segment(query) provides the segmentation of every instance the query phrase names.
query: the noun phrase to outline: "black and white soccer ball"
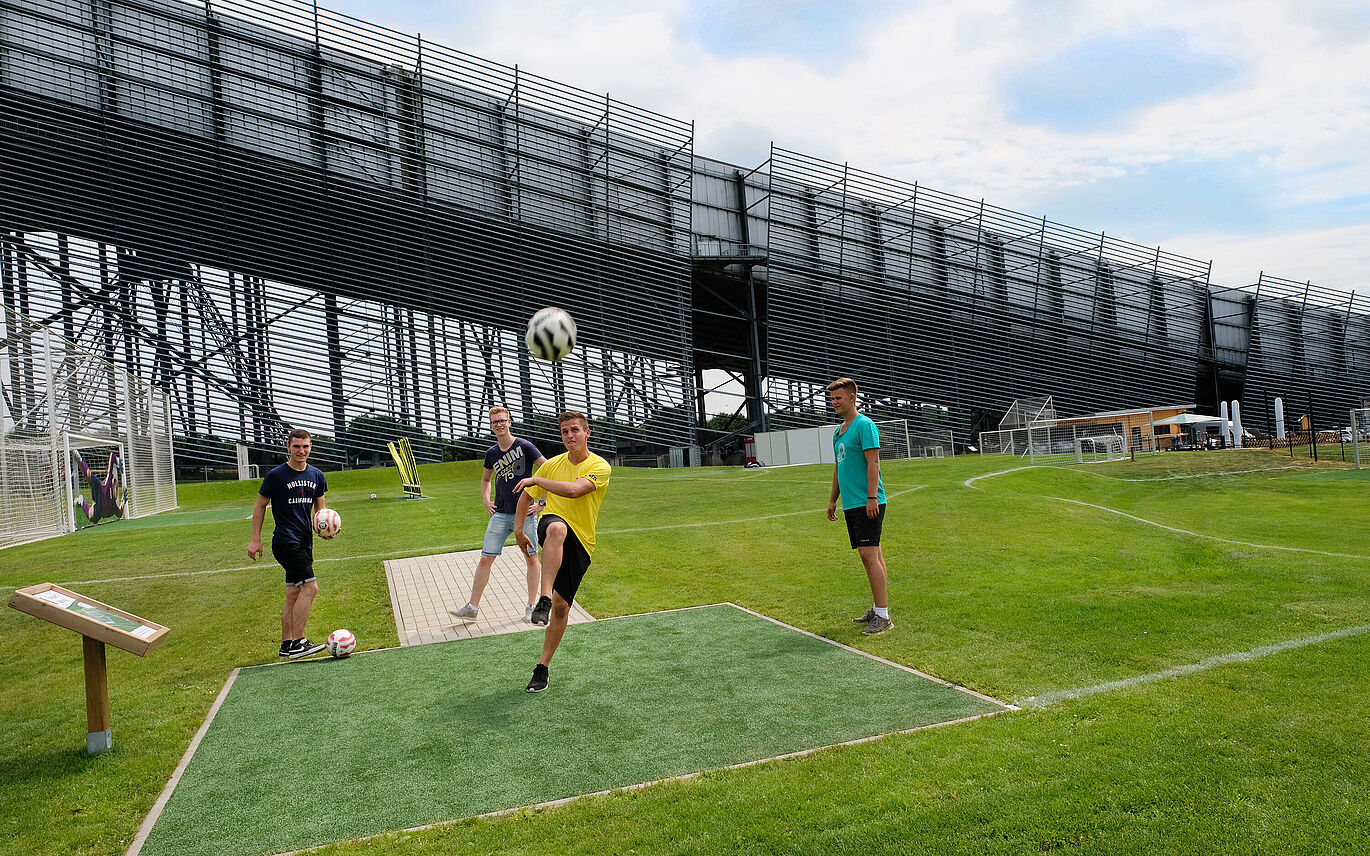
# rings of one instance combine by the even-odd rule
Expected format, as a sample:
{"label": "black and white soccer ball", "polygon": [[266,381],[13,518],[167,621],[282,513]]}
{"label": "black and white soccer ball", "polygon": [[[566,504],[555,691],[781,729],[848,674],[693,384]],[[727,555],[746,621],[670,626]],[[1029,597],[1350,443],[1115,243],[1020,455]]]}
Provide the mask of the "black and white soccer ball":
{"label": "black and white soccer ball", "polygon": [[554,362],[562,360],[572,351],[576,343],[577,329],[575,322],[568,312],[556,307],[547,307],[534,314],[528,324],[525,341],[531,353],[537,358]]}

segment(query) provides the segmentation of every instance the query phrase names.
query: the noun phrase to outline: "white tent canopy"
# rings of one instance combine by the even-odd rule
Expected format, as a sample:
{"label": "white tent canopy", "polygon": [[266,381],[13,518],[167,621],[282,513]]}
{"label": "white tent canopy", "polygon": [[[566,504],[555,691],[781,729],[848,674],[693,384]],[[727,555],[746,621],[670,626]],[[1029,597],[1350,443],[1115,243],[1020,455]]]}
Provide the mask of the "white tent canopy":
{"label": "white tent canopy", "polygon": [[1212,416],[1206,416],[1189,413],[1181,413],[1174,416],[1154,421],[1152,425],[1200,425],[1219,424],[1223,422],[1222,417]]}

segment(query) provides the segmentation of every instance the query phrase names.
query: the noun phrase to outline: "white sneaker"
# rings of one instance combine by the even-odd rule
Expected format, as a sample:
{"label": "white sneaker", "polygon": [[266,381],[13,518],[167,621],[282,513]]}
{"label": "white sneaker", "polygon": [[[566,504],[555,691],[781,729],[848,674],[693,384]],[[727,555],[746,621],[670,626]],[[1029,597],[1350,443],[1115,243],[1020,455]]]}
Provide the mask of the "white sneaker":
{"label": "white sneaker", "polygon": [[525,621],[532,624],[532,615],[534,608],[534,604],[528,604],[525,609]]}
{"label": "white sneaker", "polygon": [[469,602],[458,610],[449,612],[452,616],[467,622],[475,621],[479,613],[479,609],[471,604]]}

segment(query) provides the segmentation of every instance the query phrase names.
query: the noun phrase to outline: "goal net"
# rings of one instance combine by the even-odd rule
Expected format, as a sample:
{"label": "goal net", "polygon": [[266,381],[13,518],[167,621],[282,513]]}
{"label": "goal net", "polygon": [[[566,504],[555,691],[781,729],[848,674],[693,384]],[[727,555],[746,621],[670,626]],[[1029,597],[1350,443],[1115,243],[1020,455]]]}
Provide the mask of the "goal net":
{"label": "goal net", "polygon": [[1370,408],[1354,408],[1350,412],[1349,436],[1344,439],[1352,443],[1355,466],[1358,469],[1370,467]]}
{"label": "goal net", "polygon": [[880,459],[937,458],[954,456],[952,431],[920,429],[910,425],[907,419],[874,421],[879,431]]}
{"label": "goal net", "polygon": [[1068,422],[1061,420],[1049,420],[1032,423],[1024,427],[983,432],[979,436],[981,454],[1007,454],[1026,459],[1035,464],[1066,465],[1098,461],[1116,460],[1126,456],[1129,450],[1125,423],[1108,421]]}
{"label": "goal net", "polygon": [[1078,437],[1075,444],[1076,462],[1085,463],[1120,460],[1126,457],[1126,444],[1122,436],[1115,434],[1098,434],[1100,435]]}
{"label": "goal net", "polygon": [[[165,393],[5,307],[0,318],[0,548],[69,532],[89,521],[82,499],[96,512],[90,475],[94,473],[100,486],[100,522],[121,517],[140,517],[176,507],[169,398]],[[114,458],[114,483],[110,483],[111,454]]]}
{"label": "goal net", "polygon": [[73,522],[76,528],[110,522],[126,517],[128,512],[127,485],[125,466],[126,455],[123,443],[111,443],[101,439],[68,434],[66,438],[69,455],[70,495],[72,499]]}

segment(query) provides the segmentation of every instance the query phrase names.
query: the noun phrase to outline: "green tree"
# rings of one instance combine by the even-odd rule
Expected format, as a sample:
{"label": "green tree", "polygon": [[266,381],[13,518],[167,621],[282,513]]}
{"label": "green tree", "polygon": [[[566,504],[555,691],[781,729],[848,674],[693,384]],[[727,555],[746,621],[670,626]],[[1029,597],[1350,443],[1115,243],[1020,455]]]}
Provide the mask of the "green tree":
{"label": "green tree", "polygon": [[726,434],[741,430],[748,424],[747,418],[740,413],[718,413],[708,419],[706,425],[708,429]]}
{"label": "green tree", "polygon": [[415,458],[419,462],[442,460],[443,455],[441,444],[431,438],[421,429],[413,426],[391,415],[369,413],[354,419],[349,425],[346,445],[348,454],[353,458],[387,461],[390,456],[388,444],[405,437],[409,439]]}

